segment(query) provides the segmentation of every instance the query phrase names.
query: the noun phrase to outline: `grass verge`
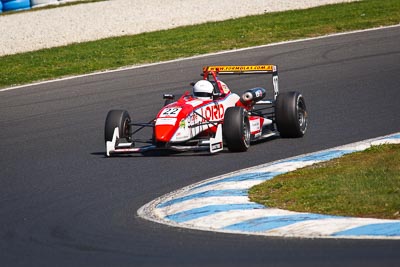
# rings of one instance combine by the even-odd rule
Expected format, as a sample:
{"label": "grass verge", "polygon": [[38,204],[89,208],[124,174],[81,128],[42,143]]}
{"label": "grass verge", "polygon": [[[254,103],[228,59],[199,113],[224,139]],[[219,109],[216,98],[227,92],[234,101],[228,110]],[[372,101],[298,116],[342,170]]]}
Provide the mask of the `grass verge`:
{"label": "grass verge", "polygon": [[249,194],[252,201],[260,203],[269,207],[275,207],[294,211],[349,216],[394,219],[400,219],[400,144],[395,144],[374,146],[364,151],[346,155],[340,158],[306,167],[274,178],[250,189]]}
{"label": "grass verge", "polygon": [[367,0],[353,3],[331,5],[302,10],[291,11],[252,16],[238,19],[177,28],[169,30],[146,33],[137,35],[106,39],[31,52],[0,57],[0,88],[25,83],[87,73],[131,65],[163,61],[207,53],[266,44],[287,40],[324,35],[332,33],[396,24],[400,23],[400,0]]}

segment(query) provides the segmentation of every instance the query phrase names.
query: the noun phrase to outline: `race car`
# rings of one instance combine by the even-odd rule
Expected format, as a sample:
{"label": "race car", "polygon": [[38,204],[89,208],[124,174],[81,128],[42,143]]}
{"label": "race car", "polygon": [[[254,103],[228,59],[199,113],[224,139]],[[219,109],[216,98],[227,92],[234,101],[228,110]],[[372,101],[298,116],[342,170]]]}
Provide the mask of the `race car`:
{"label": "race car", "polygon": [[[242,152],[247,151],[251,143],[275,136],[290,138],[302,137],[306,132],[308,124],[308,115],[305,102],[302,94],[296,91],[280,93],[278,83],[278,70],[276,65],[242,65],[238,66],[203,66],[202,79],[195,83],[191,84],[193,88],[192,93],[186,92],[177,101],[173,94],[164,94],[164,105],[154,118],[149,122],[144,123],[134,122],[126,110],[112,110],[107,113],[104,132],[106,147],[106,156],[112,156],[122,154],[144,153],[155,150],[160,150],[173,152],[196,151],[206,151],[210,153],[222,151],[226,146],[230,152]],[[221,75],[272,75],[272,95],[271,99],[265,99],[267,91],[262,87],[250,88],[240,95],[231,91],[227,84],[219,79]],[[145,127],[152,127],[152,136],[147,140],[135,139],[135,135]]]}

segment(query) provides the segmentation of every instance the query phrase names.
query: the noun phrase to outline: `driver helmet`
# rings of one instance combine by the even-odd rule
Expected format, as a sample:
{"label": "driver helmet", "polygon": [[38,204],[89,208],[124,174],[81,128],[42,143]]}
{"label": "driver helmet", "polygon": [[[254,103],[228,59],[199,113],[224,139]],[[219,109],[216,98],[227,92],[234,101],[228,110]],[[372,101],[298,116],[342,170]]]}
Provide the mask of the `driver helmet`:
{"label": "driver helmet", "polygon": [[210,81],[206,80],[201,80],[197,82],[196,82],[193,87],[193,95],[198,98],[203,99],[212,99],[214,87]]}

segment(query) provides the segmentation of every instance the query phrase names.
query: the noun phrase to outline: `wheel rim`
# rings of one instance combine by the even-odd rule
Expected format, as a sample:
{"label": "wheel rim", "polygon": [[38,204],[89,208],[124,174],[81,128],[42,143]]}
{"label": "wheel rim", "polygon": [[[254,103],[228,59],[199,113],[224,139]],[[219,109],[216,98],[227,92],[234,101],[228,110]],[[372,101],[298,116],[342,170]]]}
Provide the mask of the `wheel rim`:
{"label": "wheel rim", "polygon": [[250,143],[250,130],[248,118],[247,121],[245,116],[243,123],[243,140],[246,147],[249,147]]}
{"label": "wheel rim", "polygon": [[130,139],[130,135],[129,126],[130,121],[129,119],[125,119],[123,125],[122,134],[123,132],[123,137],[127,139],[128,140]]}
{"label": "wheel rim", "polygon": [[304,133],[306,129],[307,125],[307,113],[306,109],[305,104],[302,98],[299,98],[298,105],[298,121],[300,130]]}

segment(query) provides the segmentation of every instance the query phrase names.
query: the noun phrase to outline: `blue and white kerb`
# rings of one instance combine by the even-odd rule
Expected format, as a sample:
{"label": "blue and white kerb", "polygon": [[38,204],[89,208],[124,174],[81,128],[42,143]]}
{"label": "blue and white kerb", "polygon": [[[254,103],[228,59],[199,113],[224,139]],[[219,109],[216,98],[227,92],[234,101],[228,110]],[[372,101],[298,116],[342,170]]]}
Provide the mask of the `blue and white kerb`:
{"label": "blue and white kerb", "polygon": [[371,146],[386,143],[400,143],[400,133],[363,141],[327,150],[304,155],[258,166],[217,177],[189,186],[161,197],[143,206],[138,212],[139,216],[146,219],[173,226],[201,230],[221,232],[274,236],[312,238],[357,238],[380,239],[400,239],[400,220],[389,220],[346,217],[294,212],[272,208],[267,208],[262,205],[249,201],[248,194],[249,188],[262,182],[271,179],[277,175],[320,162],[329,160],[350,153],[363,150]]}

